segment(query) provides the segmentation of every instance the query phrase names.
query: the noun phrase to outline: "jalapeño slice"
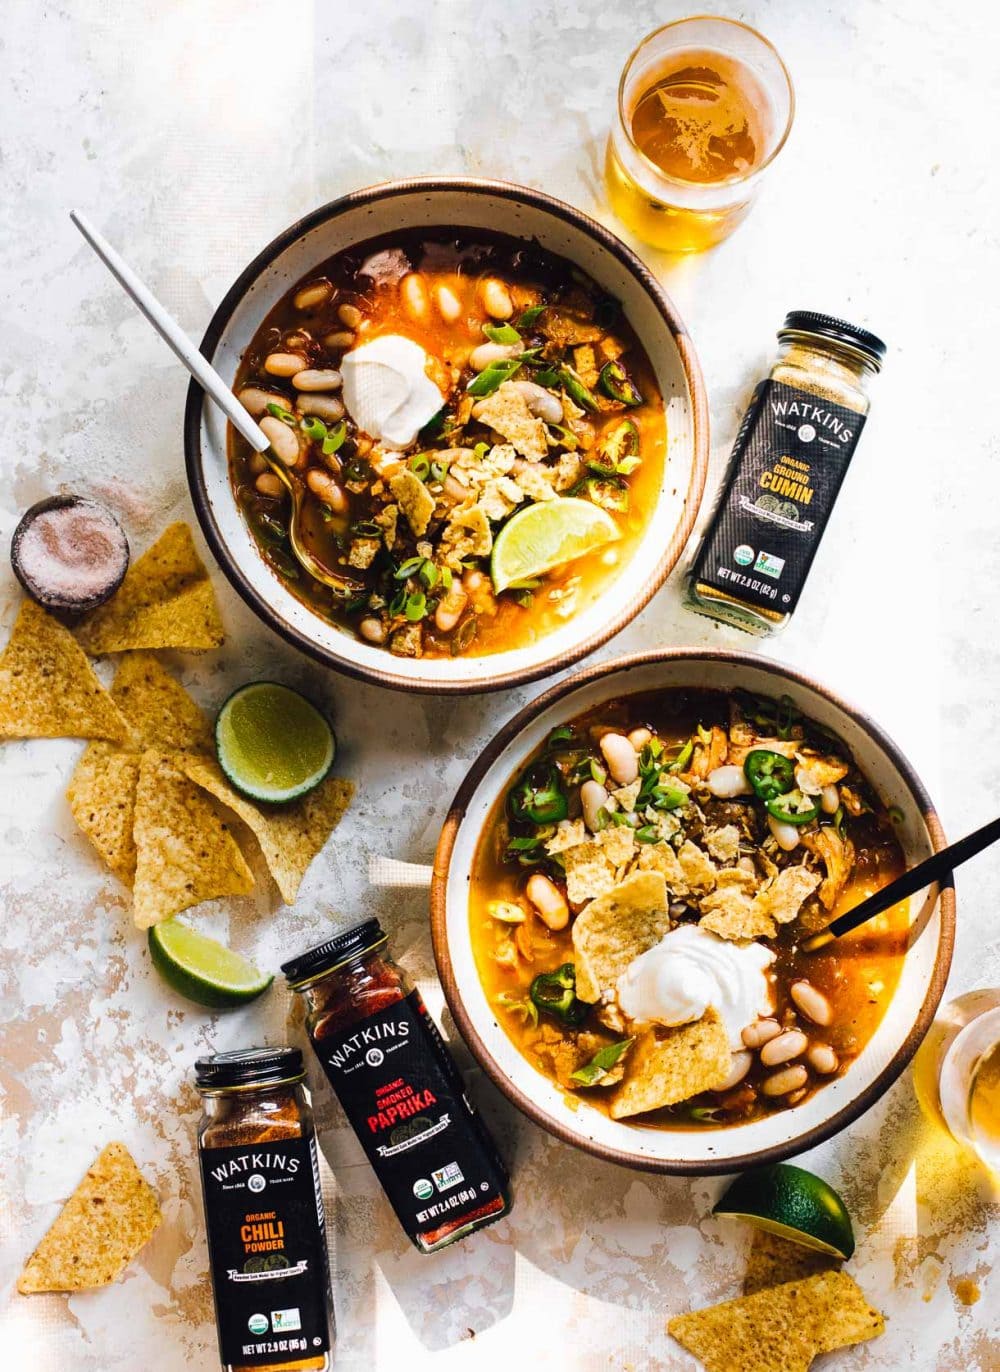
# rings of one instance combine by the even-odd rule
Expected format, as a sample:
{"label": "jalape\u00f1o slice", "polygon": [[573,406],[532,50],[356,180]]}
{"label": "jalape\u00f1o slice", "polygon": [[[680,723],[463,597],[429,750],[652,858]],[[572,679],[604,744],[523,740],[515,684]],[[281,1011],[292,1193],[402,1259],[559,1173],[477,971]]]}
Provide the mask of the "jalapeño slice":
{"label": "jalape\u00f1o slice", "polygon": [[755,749],[748,754],[744,763],[744,772],[755,794],[761,799],[768,802],[792,790],[795,784],[794,767],[792,760],[779,753],[764,749]]}
{"label": "jalape\u00f1o slice", "polygon": [[561,773],[554,765],[541,764],[528,770],[510,791],[508,800],[510,816],[517,821],[538,824],[552,824],[566,818],[568,813],[568,800],[562,785]]}
{"label": "jalape\u00f1o slice", "polygon": [[606,364],[600,372],[598,384],[601,390],[612,399],[630,407],[641,405],[643,398],[622,367],[618,362],[613,361]]}
{"label": "jalape\u00f1o slice", "polygon": [[803,825],[816,818],[819,813],[818,799],[808,796],[799,789],[795,789],[766,801],[766,808],[773,817],[781,822],[797,825]]}
{"label": "jalape\u00f1o slice", "polygon": [[577,998],[575,993],[576,981],[574,963],[567,962],[551,973],[543,973],[535,977],[530,988],[530,999],[537,1008],[550,1014],[565,1024],[571,1026],[579,1026],[588,1014],[590,1006]]}

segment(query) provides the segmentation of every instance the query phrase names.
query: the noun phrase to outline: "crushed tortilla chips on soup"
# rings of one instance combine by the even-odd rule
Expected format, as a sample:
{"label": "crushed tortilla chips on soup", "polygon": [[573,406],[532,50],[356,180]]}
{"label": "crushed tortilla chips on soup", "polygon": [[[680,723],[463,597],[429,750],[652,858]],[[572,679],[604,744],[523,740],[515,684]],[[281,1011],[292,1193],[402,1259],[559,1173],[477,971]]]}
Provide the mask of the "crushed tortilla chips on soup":
{"label": "crushed tortilla chips on soup", "polygon": [[116,1280],[160,1226],[162,1217],[156,1194],[145,1180],[127,1148],[122,1143],[111,1143],[103,1149],[27,1262],[16,1284],[22,1294],[80,1290],[105,1286]]}
{"label": "crushed tortilla chips on soup", "polygon": [[121,741],[128,737],[128,726],[116,704],[98,680],[88,660],[68,630],[30,600],[23,601],[10,639],[0,659],[0,738],[73,737]]}
{"label": "crushed tortilla chips on soup", "polygon": [[163,648],[202,650],[217,647],[223,642],[224,633],[212,585],[187,525],[179,521],[170,526],[130,569],[116,594],[84,620],[76,631],[79,644],[92,654]]}

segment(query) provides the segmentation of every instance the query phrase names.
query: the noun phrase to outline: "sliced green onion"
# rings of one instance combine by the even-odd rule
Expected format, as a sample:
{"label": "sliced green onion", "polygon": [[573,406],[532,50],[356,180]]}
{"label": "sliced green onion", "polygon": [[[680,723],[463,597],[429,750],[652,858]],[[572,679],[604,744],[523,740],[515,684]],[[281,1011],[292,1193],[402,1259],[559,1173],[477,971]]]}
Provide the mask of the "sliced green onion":
{"label": "sliced green onion", "polygon": [[517,321],[517,327],[520,329],[526,329],[535,324],[546,308],[544,304],[528,307],[522,312]]}
{"label": "sliced green onion", "polygon": [[500,325],[486,324],[482,326],[484,335],[492,342],[499,345],[509,346],[522,343],[521,334],[512,325],[505,323]]}
{"label": "sliced green onion", "polygon": [[336,453],[342,445],[346,437],[347,429],[345,420],[341,420],[327,435],[323,440],[322,449],[323,454],[328,456]]}
{"label": "sliced green onion", "polygon": [[425,559],[420,556],[416,556],[406,560],[395,572],[393,577],[397,580],[405,580],[412,576],[417,574]]}
{"label": "sliced green onion", "polygon": [[403,610],[408,621],[417,622],[426,617],[427,609],[426,595],[419,591],[411,594],[407,597]]}
{"label": "sliced green onion", "polygon": [[431,467],[429,457],[424,453],[418,453],[410,458],[408,464],[410,470],[423,482],[430,474]]}
{"label": "sliced green onion", "polygon": [[323,421],[314,416],[306,416],[299,421],[300,427],[305,434],[313,441],[323,441],[327,436],[327,428]]}
{"label": "sliced green onion", "polygon": [[503,384],[514,376],[524,364],[521,358],[512,358],[492,363],[470,381],[466,388],[467,393],[479,397],[485,397],[495,392]]}
{"label": "sliced green onion", "polygon": [[270,415],[279,419],[283,422],[295,426],[298,422],[298,417],[276,402],[267,402],[267,410]]}

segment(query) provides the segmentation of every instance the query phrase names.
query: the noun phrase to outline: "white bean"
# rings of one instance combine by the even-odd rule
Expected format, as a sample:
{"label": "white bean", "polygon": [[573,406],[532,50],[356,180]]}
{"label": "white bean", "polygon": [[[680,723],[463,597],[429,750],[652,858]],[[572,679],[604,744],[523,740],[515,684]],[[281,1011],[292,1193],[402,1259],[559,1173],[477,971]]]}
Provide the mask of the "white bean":
{"label": "white bean", "polygon": [[547,927],[554,931],[564,929],[569,921],[569,908],[563,895],[550,879],[542,874],[536,873],[529,878],[526,887],[526,895]]}
{"label": "white bean", "polygon": [[752,1065],[752,1056],[750,1052],[738,1050],[732,1053],[730,1072],[721,1084],[713,1088],[714,1091],[723,1092],[731,1089],[744,1079]]}
{"label": "white bean", "polygon": [[324,336],[322,340],[324,347],[331,350],[342,350],[351,348],[356,340],[353,333],[349,331],[335,331]]}
{"label": "white bean", "polygon": [[308,367],[308,359],[302,354],[287,352],[275,352],[267,356],[264,362],[264,370],[273,375],[287,377],[291,377],[304,370]]}
{"label": "white bean", "polygon": [[768,1018],[762,1018],[744,1028],[741,1037],[747,1048],[756,1049],[761,1047],[780,1033],[782,1029],[776,1020]]}
{"label": "white bean", "polygon": [[267,413],[267,405],[272,403],[281,406],[284,410],[289,403],[285,396],[254,387],[245,387],[238,394],[238,398],[243,406],[255,419]]}
{"label": "white bean", "polygon": [[340,399],[330,394],[304,392],[297,397],[295,404],[296,411],[300,414],[315,416],[327,422],[335,422],[344,416],[344,405]]}
{"label": "white bean", "polygon": [[808,1046],[808,1038],[800,1030],[792,1029],[779,1034],[763,1045],[760,1051],[761,1062],[766,1066],[776,1066],[800,1056]]}
{"label": "white bean", "polygon": [[350,303],[345,302],[338,306],[337,313],[340,320],[347,328],[353,330],[357,329],[362,322],[364,317],[362,311],[356,306]]}
{"label": "white bean", "polygon": [[458,623],[468,603],[468,596],[458,581],[454,581],[446,593],[438,603],[435,612],[435,625],[440,632],[450,632]]}
{"label": "white bean", "polygon": [[447,285],[442,283],[437,286],[435,293],[435,302],[442,319],[447,323],[455,323],[462,313],[462,305],[461,301],[454,291]]}
{"label": "white bean", "polygon": [[807,1059],[814,1070],[822,1075],[829,1075],[835,1073],[839,1065],[839,1058],[832,1047],[824,1043],[814,1043],[807,1052]]}
{"label": "white bean", "polygon": [[349,510],[349,501],[347,495],[329,474],[317,468],[310,468],[306,475],[306,483],[309,489],[322,503],[326,505],[337,514],[346,514]]}
{"label": "white bean", "polygon": [[361,636],[369,642],[380,645],[385,642],[385,629],[380,619],[375,616],[367,616],[360,621],[358,628]]}
{"label": "white bean", "polygon": [[522,350],[521,344],[503,345],[492,342],[485,342],[474,348],[469,358],[469,363],[474,371],[481,372],[493,363],[510,359]]}
{"label": "white bean", "polygon": [[514,387],[526,400],[531,414],[549,424],[561,424],[564,416],[562,401],[558,397],[534,382],[523,380],[513,382]]}
{"label": "white bean", "polygon": [[797,826],[778,820],[774,815],[768,815],[768,824],[771,833],[781,848],[785,851],[793,851],[798,845],[801,840]]}
{"label": "white bean", "polygon": [[830,1002],[824,994],[806,980],[799,980],[792,983],[789,989],[791,997],[798,1009],[815,1023],[824,1027],[832,1024],[833,1012]]}
{"label": "white bean", "polygon": [[505,284],[497,278],[487,278],[481,283],[480,296],[485,310],[495,319],[503,321],[509,319],[513,313],[513,302],[510,294]]}
{"label": "white bean", "polygon": [[824,812],[828,814],[835,814],[839,808],[840,804],[840,797],[838,788],[834,783],[824,787],[821,794],[821,807]]}
{"label": "white bean", "polygon": [[644,746],[650,742],[653,736],[651,731],[647,728],[641,727],[631,731],[627,736],[629,741],[638,753]]}
{"label": "white bean", "polygon": [[257,476],[255,482],[255,488],[259,493],[268,497],[276,498],[282,496],[286,489],[279,477],[270,470]]}
{"label": "white bean", "polygon": [[266,416],[260,420],[260,427],[269,440],[272,451],[284,465],[291,467],[298,461],[300,450],[299,439],[296,431],[275,416]]}
{"label": "white bean", "polygon": [[762,1082],[761,1089],[764,1095],[771,1097],[779,1097],[796,1091],[805,1085],[808,1079],[808,1072],[805,1066],[798,1064],[786,1068],[768,1077]]}
{"label": "white bean", "polygon": [[329,281],[321,280],[306,286],[296,293],[293,299],[293,304],[296,309],[303,311],[320,308],[327,303],[333,292],[333,286]]}
{"label": "white bean", "polygon": [[248,467],[250,474],[256,476],[264,473],[270,470],[269,465],[261,452],[253,452],[250,456],[248,462]]}
{"label": "white bean", "polygon": [[626,736],[614,733],[607,733],[600,739],[600,747],[612,778],[621,786],[628,786],[637,778],[639,767],[638,754]]}
{"label": "white bean", "polygon": [[296,374],[292,379],[292,385],[296,390],[306,392],[319,392],[335,390],[341,387],[342,381],[341,373],[334,369],[306,369]]}
{"label": "white bean", "polygon": [[598,817],[599,811],[608,803],[609,795],[605,787],[595,780],[591,779],[581,785],[580,797],[584,821],[588,829],[594,834],[598,831],[600,823]]}
{"label": "white bean", "polygon": [[716,797],[726,799],[752,794],[752,788],[746,777],[742,767],[735,765],[722,765],[709,773],[706,783],[709,790]]}
{"label": "white bean", "polygon": [[413,322],[423,322],[427,319],[429,312],[429,298],[425,280],[421,274],[416,272],[411,272],[404,277],[400,285],[400,289],[404,311]]}

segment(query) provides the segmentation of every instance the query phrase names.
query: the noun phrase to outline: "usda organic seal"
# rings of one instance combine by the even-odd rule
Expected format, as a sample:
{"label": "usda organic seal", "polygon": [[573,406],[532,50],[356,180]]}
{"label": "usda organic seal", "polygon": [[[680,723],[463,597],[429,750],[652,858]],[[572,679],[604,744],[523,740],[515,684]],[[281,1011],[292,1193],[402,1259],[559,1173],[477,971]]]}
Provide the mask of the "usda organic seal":
{"label": "usda organic seal", "polygon": [[259,1313],[255,1313],[250,1316],[248,1322],[248,1327],[251,1333],[257,1336],[267,1333],[269,1326],[269,1321],[266,1315]]}

